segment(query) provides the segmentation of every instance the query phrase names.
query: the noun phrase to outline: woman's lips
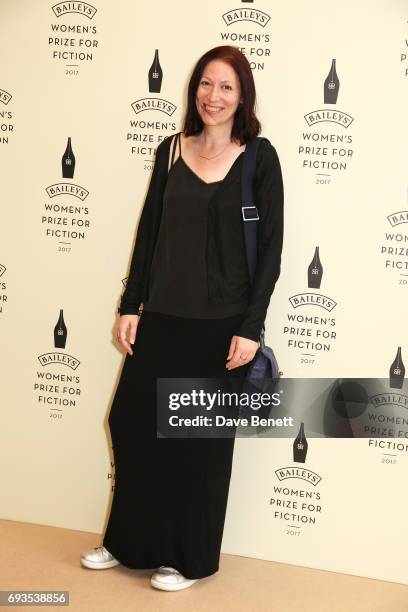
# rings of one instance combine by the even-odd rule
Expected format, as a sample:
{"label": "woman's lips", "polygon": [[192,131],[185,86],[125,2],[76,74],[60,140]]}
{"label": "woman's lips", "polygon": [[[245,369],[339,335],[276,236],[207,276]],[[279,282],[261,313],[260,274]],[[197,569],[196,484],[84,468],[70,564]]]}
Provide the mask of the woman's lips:
{"label": "woman's lips", "polygon": [[203,106],[205,111],[210,114],[217,114],[222,111],[222,107],[217,107],[209,105],[208,105],[204,103]]}

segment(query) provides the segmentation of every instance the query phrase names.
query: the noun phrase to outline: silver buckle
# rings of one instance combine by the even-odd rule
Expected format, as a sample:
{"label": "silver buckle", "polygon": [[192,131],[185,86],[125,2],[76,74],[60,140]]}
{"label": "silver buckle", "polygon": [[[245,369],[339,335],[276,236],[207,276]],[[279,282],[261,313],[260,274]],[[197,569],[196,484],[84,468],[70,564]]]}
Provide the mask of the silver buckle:
{"label": "silver buckle", "polygon": [[[253,205],[254,206],[241,206],[243,219],[245,221],[247,221],[259,220],[259,217],[257,207]],[[256,217],[252,216],[248,218],[246,218],[245,214],[246,214],[244,209],[255,209],[256,213]]]}

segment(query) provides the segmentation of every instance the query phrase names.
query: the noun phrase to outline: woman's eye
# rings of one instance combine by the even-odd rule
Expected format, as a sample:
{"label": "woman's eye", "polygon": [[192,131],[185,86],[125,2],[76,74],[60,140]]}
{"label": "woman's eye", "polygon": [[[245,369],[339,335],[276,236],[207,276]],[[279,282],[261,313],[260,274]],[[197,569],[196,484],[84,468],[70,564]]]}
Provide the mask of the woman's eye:
{"label": "woman's eye", "polygon": [[[209,85],[209,82],[205,80],[202,80],[200,84],[203,85]],[[229,85],[224,85],[223,87],[228,90],[231,91],[232,89],[233,88]]]}

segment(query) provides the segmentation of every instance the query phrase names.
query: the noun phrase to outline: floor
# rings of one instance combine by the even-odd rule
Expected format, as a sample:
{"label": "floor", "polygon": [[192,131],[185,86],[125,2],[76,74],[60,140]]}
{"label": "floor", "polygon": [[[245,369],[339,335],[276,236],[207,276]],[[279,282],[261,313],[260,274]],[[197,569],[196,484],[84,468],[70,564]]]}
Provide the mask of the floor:
{"label": "floor", "polygon": [[[219,572],[197,582],[188,589],[177,592],[158,591],[150,586],[151,570],[131,570],[121,566],[105,570],[84,569],[79,562],[79,553],[100,543],[101,535],[84,532],[5,520],[0,520],[0,590],[69,590],[70,612],[94,611],[103,612],[124,612],[137,610],[156,612],[172,610],[194,612],[198,611],[293,612],[408,612],[408,586],[284,564],[225,554],[221,556]],[[38,606],[34,609],[46,610],[52,607]]]}

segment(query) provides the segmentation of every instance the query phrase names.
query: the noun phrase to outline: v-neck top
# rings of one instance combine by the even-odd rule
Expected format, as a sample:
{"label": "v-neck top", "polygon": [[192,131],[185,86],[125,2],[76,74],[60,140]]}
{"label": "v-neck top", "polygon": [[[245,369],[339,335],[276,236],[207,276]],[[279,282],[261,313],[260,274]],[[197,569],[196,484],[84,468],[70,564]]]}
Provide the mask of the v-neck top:
{"label": "v-neck top", "polygon": [[249,304],[247,300],[231,304],[209,304],[208,295],[206,260],[208,213],[208,204],[214,193],[230,174],[241,172],[243,152],[238,156],[223,179],[219,181],[206,182],[189,167],[182,157],[181,152],[180,135],[178,135],[179,155],[169,172],[163,196],[163,210],[156,244],[151,265],[149,283],[149,298],[144,304],[144,309],[189,318],[222,318],[243,313]]}

